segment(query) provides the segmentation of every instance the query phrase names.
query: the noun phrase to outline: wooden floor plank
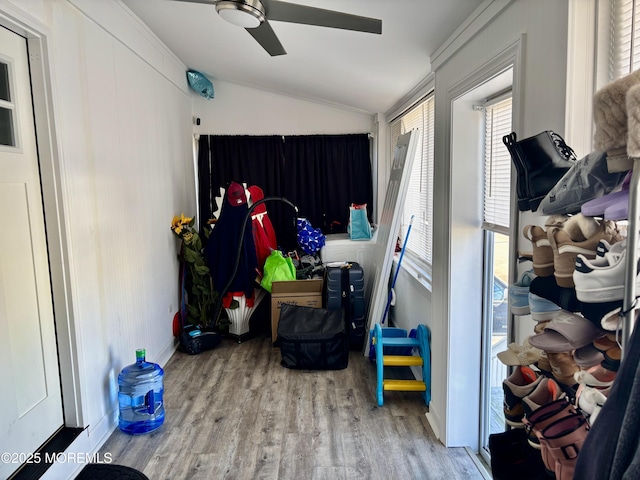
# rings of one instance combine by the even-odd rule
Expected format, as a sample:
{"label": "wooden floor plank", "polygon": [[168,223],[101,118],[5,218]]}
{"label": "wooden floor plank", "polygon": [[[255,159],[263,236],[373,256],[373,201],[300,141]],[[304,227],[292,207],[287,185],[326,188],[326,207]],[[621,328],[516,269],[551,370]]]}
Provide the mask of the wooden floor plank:
{"label": "wooden floor plank", "polygon": [[240,343],[225,340],[216,349],[193,356],[177,352],[165,366],[165,423],[158,431],[142,436],[132,436],[115,431],[100,451],[112,453],[113,462],[142,470],[151,480],[246,479],[383,479],[396,478],[419,479],[481,479],[481,475],[464,449],[446,448],[436,439],[424,415],[427,409],[420,392],[385,392],[384,407],[378,407],[375,396],[376,367],[358,352],[350,352],[348,369],[336,371],[300,371],[286,369],[280,365],[279,350],[272,347],[270,337],[266,334]]}

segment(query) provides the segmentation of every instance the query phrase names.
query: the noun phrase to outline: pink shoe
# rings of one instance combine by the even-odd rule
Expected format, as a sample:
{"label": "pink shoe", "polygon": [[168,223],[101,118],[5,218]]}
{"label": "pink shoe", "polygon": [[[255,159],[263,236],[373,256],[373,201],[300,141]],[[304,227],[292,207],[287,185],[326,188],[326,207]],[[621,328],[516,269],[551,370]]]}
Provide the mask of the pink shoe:
{"label": "pink shoe", "polygon": [[555,459],[555,476],[557,480],[572,480],[578,455],[583,445],[590,427],[583,415],[578,413],[573,415],[566,416],[550,424],[542,431],[541,445],[543,452],[546,448],[547,459],[549,464]]}

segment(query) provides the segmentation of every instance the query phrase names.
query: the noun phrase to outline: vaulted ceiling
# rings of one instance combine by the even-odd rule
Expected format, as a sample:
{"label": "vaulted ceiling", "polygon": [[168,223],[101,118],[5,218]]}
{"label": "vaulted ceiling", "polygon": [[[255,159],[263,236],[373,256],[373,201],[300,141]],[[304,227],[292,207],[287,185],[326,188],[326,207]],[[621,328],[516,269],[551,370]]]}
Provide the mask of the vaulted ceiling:
{"label": "vaulted ceiling", "polygon": [[370,113],[385,112],[431,72],[430,57],[485,0],[291,0],[292,3],[380,19],[382,23],[382,35],[276,21],[271,21],[270,25],[286,51],[286,55],[270,56],[244,28],[229,23],[216,13],[215,0],[209,4],[169,0],[122,0],[177,56],[187,67],[205,73],[215,84],[216,80],[225,81],[300,98],[323,102]]}

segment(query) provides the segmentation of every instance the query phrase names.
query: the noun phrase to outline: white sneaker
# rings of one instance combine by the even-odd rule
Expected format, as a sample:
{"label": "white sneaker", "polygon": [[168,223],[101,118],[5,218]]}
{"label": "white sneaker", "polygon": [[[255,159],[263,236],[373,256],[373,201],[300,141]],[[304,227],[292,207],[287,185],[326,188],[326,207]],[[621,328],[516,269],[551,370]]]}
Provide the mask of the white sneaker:
{"label": "white sneaker", "polygon": [[594,387],[584,386],[578,398],[578,406],[582,413],[588,420],[590,425],[592,426],[607,399],[605,395],[609,391],[600,390]]}
{"label": "white sneaker", "polygon": [[608,242],[604,239],[601,239],[597,247],[596,253],[596,257],[604,257],[604,254],[612,250],[616,252],[621,253],[626,247],[626,239],[612,244]]}
{"label": "white sneaker", "polygon": [[[602,256],[590,260],[581,254],[577,255],[573,279],[578,300],[587,303],[599,303],[622,300],[624,296],[624,284],[626,265],[626,241],[613,244],[610,250]],[[636,277],[636,285],[640,287],[640,277]]]}

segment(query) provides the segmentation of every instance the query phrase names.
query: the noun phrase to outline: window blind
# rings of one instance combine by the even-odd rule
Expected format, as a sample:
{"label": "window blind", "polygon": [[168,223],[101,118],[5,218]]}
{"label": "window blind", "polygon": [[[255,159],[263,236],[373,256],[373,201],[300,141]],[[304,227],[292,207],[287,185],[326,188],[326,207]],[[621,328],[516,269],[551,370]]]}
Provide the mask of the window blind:
{"label": "window blind", "polygon": [[640,0],[612,0],[611,19],[611,26],[609,46],[609,72],[610,80],[614,80],[630,73],[640,67]]}
{"label": "window blind", "polygon": [[483,221],[483,228],[509,236],[511,189],[511,159],[509,153],[502,140],[503,136],[511,133],[512,123],[512,98],[508,98],[485,107],[484,172]]}
{"label": "window blind", "polygon": [[430,266],[432,259],[432,223],[434,143],[434,96],[430,95],[391,123],[391,144],[394,149],[399,136],[414,128],[418,128],[421,135],[413,165],[401,221],[400,241],[404,241],[411,217],[415,215],[406,249],[406,254]]}

